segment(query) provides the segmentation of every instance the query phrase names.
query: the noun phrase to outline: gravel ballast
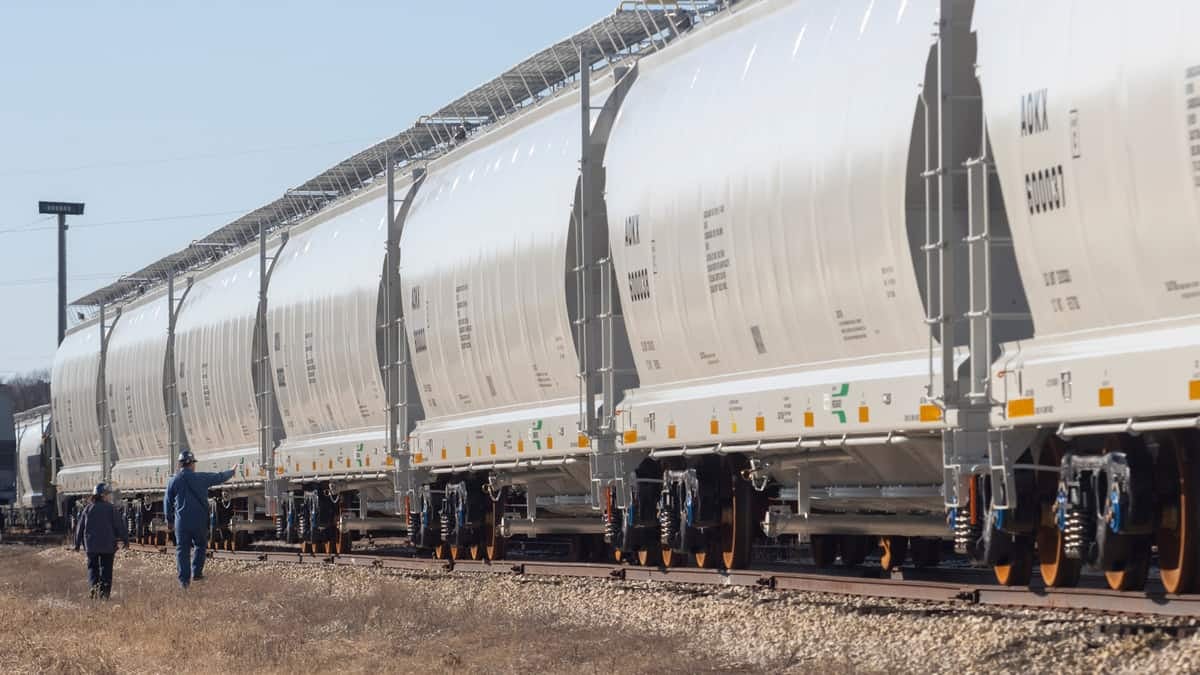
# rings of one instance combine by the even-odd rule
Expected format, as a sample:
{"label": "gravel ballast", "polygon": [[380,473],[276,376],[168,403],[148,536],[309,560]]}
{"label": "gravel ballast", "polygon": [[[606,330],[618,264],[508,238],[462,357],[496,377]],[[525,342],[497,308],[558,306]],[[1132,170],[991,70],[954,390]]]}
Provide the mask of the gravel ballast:
{"label": "gravel ballast", "polygon": [[[481,649],[513,654],[510,660],[480,661],[485,670],[522,670],[521,650],[556,652],[577,649],[577,659],[542,663],[541,670],[612,669],[685,671],[706,670],[750,670],[812,672],[1057,672],[1069,669],[1114,672],[1175,672],[1200,670],[1200,641],[1195,620],[917,602],[747,588],[454,572],[423,572],[210,560],[203,586],[186,593],[171,587],[173,556],[124,552],[118,559],[114,606],[128,596],[159,593],[173,603],[194,602],[236,583],[239,588],[271,587],[287,597],[303,597],[317,613],[325,602],[373,613],[370,621],[434,643],[465,644],[457,626],[428,624],[463,622],[461,617],[486,616],[491,628]],[[92,605],[66,590],[52,590],[35,601],[50,611]],[[48,568],[84,567],[80,555],[52,548],[35,555]],[[243,593],[227,601],[239,615],[253,616],[267,600]],[[457,650],[434,667],[468,667]],[[605,639],[601,656],[583,654],[576,645],[586,645]],[[391,603],[376,602],[381,589],[399,593]],[[0,580],[0,594],[11,596],[22,589]],[[329,635],[338,634],[337,624],[321,628]]]}

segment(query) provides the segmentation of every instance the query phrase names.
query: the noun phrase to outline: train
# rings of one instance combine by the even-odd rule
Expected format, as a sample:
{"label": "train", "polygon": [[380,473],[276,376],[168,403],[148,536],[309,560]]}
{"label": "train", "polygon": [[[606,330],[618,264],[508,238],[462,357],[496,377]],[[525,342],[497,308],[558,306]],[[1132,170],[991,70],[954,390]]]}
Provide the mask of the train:
{"label": "train", "polygon": [[299,542],[305,551],[347,552],[364,536],[399,532],[431,556],[499,560],[512,540],[566,540],[574,554],[662,566],[746,567],[763,541],[803,538],[817,566],[860,565],[876,551],[883,566],[936,565],[949,548],[993,569],[1001,585],[1074,586],[1084,567],[1100,570],[1114,590],[1142,589],[1154,562],[1169,593],[1193,592],[1200,581],[1200,286],[1192,262],[1199,252],[1200,48],[1187,32],[1200,8],[1184,1],[1140,7],[1115,2],[944,0],[743,0],[697,16],[679,9],[677,35],[624,58],[588,66],[524,112],[469,131],[421,166],[355,191],[302,221],[191,273],[184,288],[154,288],[71,329],[54,358],[50,419],[62,461],[54,482],[61,500],[74,499],[110,477],[138,536],[166,541],[160,501],[176,449],[188,447],[208,470],[239,463],[236,479],[211,494],[213,541],[232,548],[263,539]]}
{"label": "train", "polygon": [[30,533],[46,533],[61,530],[64,522],[59,515],[51,466],[49,413],[51,407],[47,404],[22,411],[3,421],[6,431],[11,420],[13,444],[11,454],[14,470],[14,492],[11,500],[0,506],[5,512],[5,525],[9,530]]}

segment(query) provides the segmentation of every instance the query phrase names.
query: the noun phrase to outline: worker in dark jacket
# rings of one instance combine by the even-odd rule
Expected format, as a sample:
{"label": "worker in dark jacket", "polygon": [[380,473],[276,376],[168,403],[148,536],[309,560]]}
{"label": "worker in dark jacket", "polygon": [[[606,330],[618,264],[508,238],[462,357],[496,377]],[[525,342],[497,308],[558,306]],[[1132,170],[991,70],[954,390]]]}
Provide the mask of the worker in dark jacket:
{"label": "worker in dark jacket", "polygon": [[165,496],[165,515],[168,521],[174,521],[178,578],[182,588],[186,589],[192,580],[202,580],[209,523],[208,489],[231,479],[239,465],[235,464],[228,471],[215,473],[194,471],[196,459],[191,451],[184,449],[178,459],[180,469],[169,481]]}
{"label": "worker in dark jacket", "polygon": [[113,570],[113,564],[117,541],[122,540],[124,548],[128,548],[128,536],[124,521],[109,501],[110,490],[108,484],[100,483],[95,486],[91,501],[79,516],[75,534],[74,547],[77,552],[82,545],[87,553],[90,593],[92,598],[107,599],[111,593]]}

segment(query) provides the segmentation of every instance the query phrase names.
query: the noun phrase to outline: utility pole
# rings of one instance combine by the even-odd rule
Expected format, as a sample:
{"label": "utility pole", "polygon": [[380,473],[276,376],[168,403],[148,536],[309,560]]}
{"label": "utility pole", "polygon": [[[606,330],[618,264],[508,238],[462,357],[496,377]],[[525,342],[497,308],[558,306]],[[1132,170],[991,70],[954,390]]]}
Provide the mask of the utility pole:
{"label": "utility pole", "polygon": [[66,330],[66,234],[67,228],[66,215],[84,215],[84,203],[55,202],[39,201],[39,214],[57,215],[58,227],[58,321],[57,344],[61,344],[64,338]]}
{"label": "utility pole", "polygon": [[[58,227],[58,304],[57,308],[58,324],[56,345],[61,345],[66,333],[66,232],[67,228],[66,215],[84,215],[84,203],[57,202],[39,201],[39,213],[45,215],[57,215]],[[58,433],[51,433],[51,483],[55,485],[59,466],[59,458],[57,442]],[[56,497],[56,512],[61,514],[61,506]]]}

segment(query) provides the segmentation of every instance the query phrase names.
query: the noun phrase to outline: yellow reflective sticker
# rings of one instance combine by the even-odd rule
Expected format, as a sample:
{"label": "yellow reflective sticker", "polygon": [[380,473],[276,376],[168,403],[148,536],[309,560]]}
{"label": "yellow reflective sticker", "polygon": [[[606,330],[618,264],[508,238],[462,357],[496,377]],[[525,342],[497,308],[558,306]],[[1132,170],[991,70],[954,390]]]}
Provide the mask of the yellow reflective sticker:
{"label": "yellow reflective sticker", "polygon": [[1009,418],[1032,416],[1034,414],[1035,406],[1033,397],[1009,400],[1007,408]]}

